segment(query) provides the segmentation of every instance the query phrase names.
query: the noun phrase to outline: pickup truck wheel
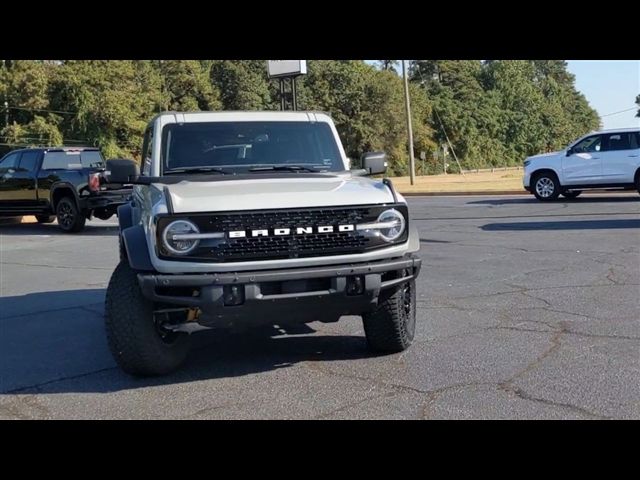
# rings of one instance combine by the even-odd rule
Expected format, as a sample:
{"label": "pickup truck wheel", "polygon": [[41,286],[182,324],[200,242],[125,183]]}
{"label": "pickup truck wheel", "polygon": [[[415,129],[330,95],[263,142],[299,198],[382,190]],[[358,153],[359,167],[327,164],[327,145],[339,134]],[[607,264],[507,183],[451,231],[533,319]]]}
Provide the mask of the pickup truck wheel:
{"label": "pickup truck wheel", "polygon": [[578,190],[575,190],[571,191],[566,191],[562,193],[562,196],[568,199],[573,199],[578,197],[582,192],[583,191]]}
{"label": "pickup truck wheel", "polygon": [[399,352],[408,348],[412,342],[415,334],[416,314],[416,305],[415,280],[411,280],[394,289],[383,290],[380,295],[377,308],[372,312],[363,315],[363,323],[368,346],[373,351],[391,353]]}
{"label": "pickup truck wheel", "polygon": [[56,214],[59,227],[65,232],[70,233],[76,233],[80,231],[84,228],[86,220],[85,216],[80,212],[74,200],[68,197],[63,197],[58,203],[56,209]]}
{"label": "pickup truck wheel", "polygon": [[142,376],[163,375],[175,370],[186,360],[190,347],[190,338],[186,333],[162,332],[154,320],[153,303],[144,297],[137,280],[137,274],[126,261],[121,261],[112,275],[106,292],[105,311],[105,321],[108,344],[112,354],[120,368],[131,375]]}
{"label": "pickup truck wheel", "polygon": [[559,182],[556,174],[543,172],[539,174],[534,178],[533,185],[533,192],[536,198],[541,201],[549,201],[557,199],[561,191]]}
{"label": "pickup truck wheel", "polygon": [[36,215],[36,219],[39,224],[45,224],[52,223],[55,219],[56,221],[56,216],[44,215]]}

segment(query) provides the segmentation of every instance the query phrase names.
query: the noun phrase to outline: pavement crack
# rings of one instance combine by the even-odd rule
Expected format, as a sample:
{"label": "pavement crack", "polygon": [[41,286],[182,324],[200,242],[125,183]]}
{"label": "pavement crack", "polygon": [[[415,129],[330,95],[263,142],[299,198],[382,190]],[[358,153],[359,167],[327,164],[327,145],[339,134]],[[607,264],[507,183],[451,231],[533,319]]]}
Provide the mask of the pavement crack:
{"label": "pavement crack", "polygon": [[112,370],[118,370],[117,366],[109,367],[80,374],[65,377],[61,377],[44,382],[27,386],[21,387],[0,392],[0,394],[4,395],[9,394],[18,394],[25,391],[30,390],[35,390],[37,391],[48,385],[64,381],[77,379]]}
{"label": "pavement crack", "polygon": [[536,397],[526,392],[521,388],[510,385],[500,385],[499,388],[506,392],[511,393],[524,400],[530,401],[544,405],[566,409],[594,419],[610,419],[612,418],[592,412],[585,408],[574,405],[569,403],[559,402],[539,397]]}
{"label": "pavement crack", "polygon": [[[313,419],[322,419],[330,417],[332,415],[343,412],[352,407],[356,407],[369,401],[374,400],[379,398],[383,398],[390,399],[403,393],[399,391],[387,391],[371,396],[367,396],[364,398],[359,400],[348,402],[345,404],[331,410],[327,412],[314,416]],[[368,393],[374,388],[372,388]]]}
{"label": "pavement crack", "polygon": [[33,419],[46,419],[51,417],[51,413],[48,408],[41,404],[38,398],[32,395],[20,395],[11,398],[10,403],[4,405],[0,405],[0,413],[5,412],[15,418],[24,420]]}
{"label": "pavement crack", "polygon": [[[514,374],[509,379],[499,383],[500,387],[505,389],[512,388],[513,382],[524,375],[540,366],[543,361],[558,350],[561,346],[561,337],[564,332],[565,334],[565,328],[561,326],[562,329],[554,331],[551,337],[549,346],[539,355],[522,369]],[[541,333],[550,333],[548,332],[538,332]]]}
{"label": "pavement crack", "polygon": [[92,304],[77,305],[52,309],[43,310],[20,314],[5,316],[0,314],[0,319],[5,320],[31,316],[40,314],[47,313],[59,312],[72,309],[79,309],[89,311],[94,314],[98,312],[90,310],[86,307],[97,305],[103,305],[103,303],[90,303]]}
{"label": "pavement crack", "polygon": [[608,271],[606,275],[606,278],[615,285],[623,285],[625,284],[621,282],[614,278],[616,274],[615,275],[614,267],[610,266]]}
{"label": "pavement crack", "polygon": [[0,265],[10,265],[32,267],[52,268],[57,269],[68,269],[75,270],[73,269],[86,270],[93,270],[110,271],[114,269],[108,267],[95,267],[81,266],[77,267],[75,266],[59,265],[37,264],[18,262],[1,262]]}
{"label": "pavement crack", "polygon": [[184,416],[178,417],[178,419],[188,419],[200,416],[200,415],[211,412],[223,410],[232,407],[248,406],[256,402],[227,402],[222,404],[202,408]]}
{"label": "pavement crack", "polygon": [[[640,284],[630,283],[619,283],[617,284],[605,283],[599,284],[564,285],[545,287],[525,288],[527,287],[513,286],[513,287],[518,289],[499,292],[480,294],[451,297],[449,297],[449,300],[460,300],[504,295],[513,294],[520,294],[535,291],[558,290],[576,288],[586,288],[609,287],[622,286],[620,287],[631,286],[635,286]],[[532,297],[544,302],[546,302],[546,300],[536,297]],[[507,285],[512,286],[511,285],[504,283]]]}
{"label": "pavement crack", "polygon": [[422,405],[421,414],[421,419],[425,420],[430,419],[433,413],[432,409],[439,397],[446,392],[459,389],[472,387],[487,386],[495,388],[496,384],[495,382],[465,382],[441,387],[433,390],[429,390],[424,392],[426,394],[426,398]]}
{"label": "pavement crack", "polygon": [[526,290],[524,290],[519,293],[525,296],[542,302],[548,306],[549,307],[553,307],[553,305],[547,300],[543,298],[531,294]]}

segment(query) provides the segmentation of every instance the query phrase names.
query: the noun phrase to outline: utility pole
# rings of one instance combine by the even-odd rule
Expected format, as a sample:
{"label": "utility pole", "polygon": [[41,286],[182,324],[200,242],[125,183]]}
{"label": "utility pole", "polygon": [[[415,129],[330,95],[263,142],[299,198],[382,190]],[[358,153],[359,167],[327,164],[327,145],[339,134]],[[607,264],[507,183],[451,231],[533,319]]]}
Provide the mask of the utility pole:
{"label": "utility pole", "polygon": [[446,144],[443,144],[443,171],[446,176],[447,172],[446,169],[447,165],[446,161],[447,157],[447,148]]}
{"label": "utility pole", "polygon": [[9,105],[7,101],[4,102],[5,114],[5,127],[8,127],[9,123]]}
{"label": "utility pole", "polygon": [[413,148],[413,140],[410,103],[407,73],[406,64],[406,60],[402,60],[402,68],[404,81],[405,103],[407,122],[407,127],[409,139],[409,149],[410,171],[410,184],[413,185],[415,184],[415,162]]}

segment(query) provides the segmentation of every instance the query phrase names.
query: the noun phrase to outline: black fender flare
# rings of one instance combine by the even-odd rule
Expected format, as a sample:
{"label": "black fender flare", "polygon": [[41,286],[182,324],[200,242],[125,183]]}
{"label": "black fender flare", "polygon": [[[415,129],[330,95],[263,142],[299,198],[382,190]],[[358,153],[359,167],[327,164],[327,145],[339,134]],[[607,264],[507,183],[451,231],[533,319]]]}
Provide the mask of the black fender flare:
{"label": "black fender flare", "polygon": [[121,205],[117,207],[117,214],[119,226],[121,232],[130,227],[133,226],[133,209],[131,203]]}
{"label": "black fender flare", "polygon": [[121,234],[130,267],[135,270],[142,271],[153,271],[154,269],[150,257],[144,229],[141,225],[137,225],[133,226],[130,226],[121,231]]}
{"label": "black fender flare", "polygon": [[60,182],[53,184],[50,190],[50,200],[49,198],[51,208],[54,213],[57,206],[54,202],[54,195],[57,190],[64,189],[71,190],[73,198],[79,210],[81,209],[80,201],[78,193],[74,185],[70,183],[66,182]]}

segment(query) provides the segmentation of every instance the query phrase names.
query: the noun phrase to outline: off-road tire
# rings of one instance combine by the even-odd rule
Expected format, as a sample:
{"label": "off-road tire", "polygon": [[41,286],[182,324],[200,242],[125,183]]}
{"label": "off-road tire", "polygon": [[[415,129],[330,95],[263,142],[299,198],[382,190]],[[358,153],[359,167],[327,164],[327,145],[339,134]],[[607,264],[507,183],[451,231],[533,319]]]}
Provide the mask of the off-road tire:
{"label": "off-road tire", "polygon": [[416,303],[415,280],[411,280],[393,289],[381,291],[376,310],[362,315],[365,333],[369,349],[376,352],[393,353],[404,351],[411,345],[415,334],[416,316]]}
{"label": "off-road tire", "polygon": [[108,344],[114,358],[121,369],[134,376],[145,376],[164,375],[176,370],[185,360],[190,348],[190,337],[184,333],[173,333],[170,341],[164,340],[154,322],[153,303],[144,297],[137,280],[137,272],[131,268],[127,262],[123,261],[119,263],[111,277],[107,290],[105,305],[105,322]]}
{"label": "off-road tire", "polygon": [[86,218],[78,208],[74,199],[67,197],[63,197],[56,206],[56,215],[59,228],[66,233],[76,233],[82,231],[85,225]]}

